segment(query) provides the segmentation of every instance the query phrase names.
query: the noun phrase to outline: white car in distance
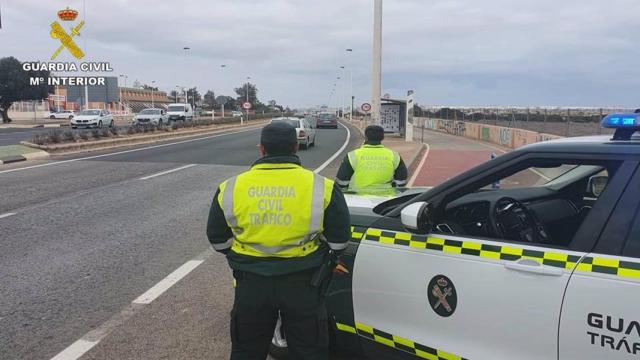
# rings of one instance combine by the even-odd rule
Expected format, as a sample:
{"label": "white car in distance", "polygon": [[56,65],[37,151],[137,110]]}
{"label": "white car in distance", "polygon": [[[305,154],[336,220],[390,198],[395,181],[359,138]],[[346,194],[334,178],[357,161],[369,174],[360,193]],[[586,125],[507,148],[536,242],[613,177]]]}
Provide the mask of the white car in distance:
{"label": "white car in distance", "polygon": [[50,119],[72,119],[75,115],[73,110],[62,110],[58,111],[50,111],[47,115],[46,117]]}
{"label": "white car in distance", "polygon": [[114,125],[113,115],[109,111],[101,109],[88,109],[81,111],[76,115],[71,120],[70,124],[73,129],[80,128],[93,128],[91,127],[100,128],[106,126],[113,127]]}
{"label": "white car in distance", "polygon": [[168,115],[164,109],[154,108],[150,108],[142,110],[142,111],[133,117],[132,124],[135,125],[143,125],[150,124],[158,126],[159,125],[163,125],[168,123]]}
{"label": "white car in distance", "polygon": [[311,146],[316,146],[316,133],[315,124],[310,123],[307,119],[303,119],[288,117],[282,117],[280,118],[275,118],[271,120],[271,123],[280,122],[285,122],[291,125],[296,128],[298,141],[300,145],[301,149],[307,149]]}

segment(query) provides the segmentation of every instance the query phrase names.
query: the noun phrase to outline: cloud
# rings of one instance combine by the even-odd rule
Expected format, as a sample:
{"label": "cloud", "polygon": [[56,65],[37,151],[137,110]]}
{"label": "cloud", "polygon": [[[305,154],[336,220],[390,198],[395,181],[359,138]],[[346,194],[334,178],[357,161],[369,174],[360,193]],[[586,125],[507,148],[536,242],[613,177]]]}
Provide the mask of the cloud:
{"label": "cloud", "polygon": [[[384,2],[383,91],[399,98],[409,89],[415,90],[417,101],[422,104],[513,105],[616,105],[636,106],[635,81],[640,74],[635,62],[639,54],[633,38],[640,30],[634,16],[640,9],[640,2],[629,0],[599,2],[540,0],[533,2],[498,0],[475,1],[471,0],[388,0]],[[171,3],[146,0],[87,2],[87,23],[79,41],[91,61],[110,61],[118,74],[127,74],[131,82],[136,79],[143,83],[154,80],[165,91],[179,85],[215,90],[217,94],[229,94],[249,76],[258,86],[262,101],[273,99],[292,106],[320,105],[327,102],[333,84],[349,86],[336,80],[337,75],[348,80],[349,71],[340,72],[341,65],[353,72],[354,92],[358,103],[370,100],[372,0],[295,1],[291,0],[244,0],[190,1]],[[14,55],[22,61],[47,60],[56,45],[48,36],[48,27],[58,10],[68,6],[82,11],[82,1],[46,2],[35,0],[10,0],[3,4],[3,28],[0,32],[0,56]],[[345,52],[346,48],[354,48],[353,54]]]}

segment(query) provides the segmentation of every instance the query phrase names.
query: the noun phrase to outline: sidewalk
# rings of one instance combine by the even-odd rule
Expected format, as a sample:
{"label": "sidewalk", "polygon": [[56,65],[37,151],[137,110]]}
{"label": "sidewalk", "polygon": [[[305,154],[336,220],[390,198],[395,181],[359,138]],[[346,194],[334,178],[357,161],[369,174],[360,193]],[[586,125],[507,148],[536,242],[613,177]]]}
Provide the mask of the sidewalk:
{"label": "sidewalk", "polygon": [[[441,183],[478,165],[491,159],[491,155],[494,154],[498,156],[508,151],[508,149],[499,147],[495,145],[479,142],[461,137],[438,132],[424,130],[424,141],[427,148],[418,165],[417,173],[409,185],[417,187],[431,187]],[[419,130],[414,133],[416,139],[420,139],[422,134]]]}

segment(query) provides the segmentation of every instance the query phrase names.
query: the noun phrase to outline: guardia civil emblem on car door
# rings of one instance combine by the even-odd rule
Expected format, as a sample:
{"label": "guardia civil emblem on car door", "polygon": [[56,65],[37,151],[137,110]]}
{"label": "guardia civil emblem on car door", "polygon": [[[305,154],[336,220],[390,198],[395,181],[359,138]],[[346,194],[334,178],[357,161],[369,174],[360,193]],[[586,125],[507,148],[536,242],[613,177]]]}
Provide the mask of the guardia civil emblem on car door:
{"label": "guardia civil emblem on car door", "polygon": [[457,293],[453,282],[447,277],[443,275],[437,275],[430,280],[427,289],[428,300],[432,309],[433,309],[435,313],[443,317],[449,317],[455,312],[457,305]]}

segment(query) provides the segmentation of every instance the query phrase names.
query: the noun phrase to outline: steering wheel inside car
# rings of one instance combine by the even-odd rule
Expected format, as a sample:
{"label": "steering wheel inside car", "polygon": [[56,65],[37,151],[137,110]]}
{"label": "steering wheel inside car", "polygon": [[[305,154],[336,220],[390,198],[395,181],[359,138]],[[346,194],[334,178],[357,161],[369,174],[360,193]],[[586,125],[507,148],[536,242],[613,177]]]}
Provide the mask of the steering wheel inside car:
{"label": "steering wheel inside car", "polygon": [[492,230],[495,236],[509,240],[536,243],[544,243],[550,240],[547,232],[544,226],[528,208],[518,201],[512,198],[504,197],[492,203],[489,215],[489,222]]}

